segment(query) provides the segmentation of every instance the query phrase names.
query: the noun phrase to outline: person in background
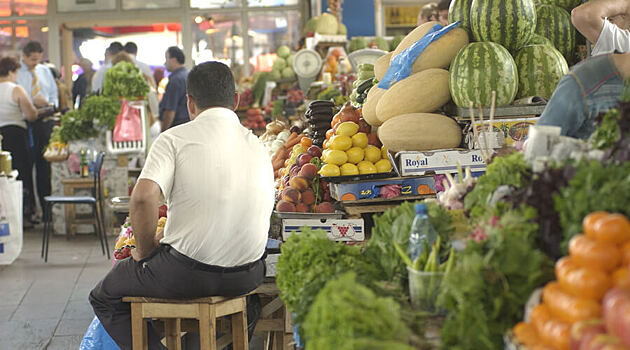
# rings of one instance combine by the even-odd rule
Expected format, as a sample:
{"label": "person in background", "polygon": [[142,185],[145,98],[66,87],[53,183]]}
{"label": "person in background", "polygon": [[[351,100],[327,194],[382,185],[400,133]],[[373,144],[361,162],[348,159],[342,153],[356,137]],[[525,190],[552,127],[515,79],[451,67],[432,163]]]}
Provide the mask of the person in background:
{"label": "person in background", "polygon": [[[53,75],[48,67],[40,63],[43,55],[43,47],[39,42],[30,41],[22,49],[21,65],[17,73],[16,84],[22,86],[33,102],[45,100],[48,106],[59,107],[57,86]],[[30,156],[31,162],[36,168],[36,189],[40,204],[43,203],[43,198],[51,194],[51,165],[43,156],[44,151],[48,144],[52,131],[53,121],[40,119],[28,124]],[[32,207],[31,213],[35,214],[36,205],[35,198],[31,197],[28,202]],[[24,186],[28,188],[31,196],[35,195],[34,184],[25,183]]]}
{"label": "person in background", "polygon": [[[131,350],[132,344],[130,306],[122,301],[123,296],[138,296],[164,298],[195,298],[209,296],[236,296],[246,294],[262,284],[265,273],[263,261],[269,226],[269,218],[273,209],[273,170],[266,151],[260,140],[242,125],[234,112],[239,102],[239,96],[236,92],[234,79],[229,67],[219,62],[205,62],[193,68],[187,78],[187,105],[192,121],[163,132],[154,143],[131,196],[130,215],[137,246],[131,252],[131,257],[118,262],[101,282],[91,291],[89,299],[96,315],[107,332],[122,350]],[[162,235],[156,234],[158,218],[158,200],[163,194],[168,206],[168,219]],[[163,349],[156,331],[148,325],[148,349]]]}
{"label": "person in background", "polygon": [[159,108],[160,112],[161,130],[164,131],[170,128],[187,122],[190,120],[186,104],[186,78],[188,74],[188,70],[183,66],[185,62],[185,56],[183,52],[180,48],[174,46],[168,48],[165,54],[165,67],[170,72],[169,81],[161,100]]}
{"label": "person in background", "polygon": [[630,51],[630,8],[630,3],[626,0],[592,0],[581,5],[573,9],[571,13],[571,20],[576,29],[589,41],[593,44],[592,52],[592,56],[609,53],[624,53]]}
{"label": "person in background", "polygon": [[418,26],[431,21],[437,21],[439,16],[437,9],[437,3],[431,3],[424,5],[419,13],[417,21]]}
{"label": "person in background", "polygon": [[[37,110],[24,88],[16,84],[17,74],[20,63],[14,57],[2,57],[0,61],[0,133],[2,140],[1,149],[11,152],[13,167],[19,171],[17,179],[23,182],[24,223],[28,228],[33,208],[32,183],[32,168],[29,157],[28,146],[28,137],[26,120],[33,122],[37,120]],[[46,106],[49,102],[39,93],[33,100],[37,105]],[[29,182],[31,186],[27,186]]]}
{"label": "person in background", "polygon": [[155,82],[158,87],[159,85],[163,78],[164,80],[164,68],[160,67],[158,67],[154,69],[153,73],[153,77]]}
{"label": "person in background", "polygon": [[95,72],[92,68],[92,62],[88,59],[82,57],[79,61],[79,65],[83,72],[76,80],[73,85],[72,92],[72,105],[80,108],[88,94],[91,90],[92,79],[95,73]]}
{"label": "person in background", "polygon": [[570,73],[564,76],[560,81],[536,125],[548,125],[562,127],[561,135],[584,139],[588,138],[594,131],[594,120],[600,114],[617,107],[624,85],[624,80],[630,78],[630,53],[623,54],[609,54],[592,57],[572,67]]}
{"label": "person in background", "polygon": [[112,42],[105,52],[105,60],[103,64],[99,70],[93,75],[92,82],[91,91],[95,93],[103,92],[102,91],[106,71],[112,66],[111,62],[111,58],[123,50],[123,45],[119,42]]}
{"label": "person in background", "polygon": [[52,72],[58,91],[58,98],[59,104],[58,108],[61,113],[64,113],[69,110],[73,108],[72,99],[72,92],[61,79],[61,75],[59,71],[53,64],[49,63],[46,64]]}
{"label": "person in background", "polygon": [[438,20],[441,24],[445,26],[448,25],[448,14],[451,1],[452,0],[442,0],[438,3],[437,7],[438,13]]}
{"label": "person in background", "polygon": [[[134,64],[139,68],[141,72],[151,80],[153,80],[153,76],[150,67],[145,63],[137,60],[137,55],[138,49],[137,45],[133,42],[127,42],[124,46],[124,51],[130,55],[132,59]],[[155,81],[153,81],[153,85],[155,85]]]}

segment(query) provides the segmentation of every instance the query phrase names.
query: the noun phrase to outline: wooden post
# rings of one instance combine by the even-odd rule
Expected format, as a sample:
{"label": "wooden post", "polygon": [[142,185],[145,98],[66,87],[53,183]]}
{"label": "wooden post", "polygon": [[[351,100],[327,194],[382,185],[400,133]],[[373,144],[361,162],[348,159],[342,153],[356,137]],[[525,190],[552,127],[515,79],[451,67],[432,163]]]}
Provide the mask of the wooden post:
{"label": "wooden post", "polygon": [[72,66],[74,62],[73,41],[73,34],[72,30],[68,28],[64,25],[62,25],[62,63],[64,71],[64,80],[66,86],[71,90],[73,81],[72,80]]}

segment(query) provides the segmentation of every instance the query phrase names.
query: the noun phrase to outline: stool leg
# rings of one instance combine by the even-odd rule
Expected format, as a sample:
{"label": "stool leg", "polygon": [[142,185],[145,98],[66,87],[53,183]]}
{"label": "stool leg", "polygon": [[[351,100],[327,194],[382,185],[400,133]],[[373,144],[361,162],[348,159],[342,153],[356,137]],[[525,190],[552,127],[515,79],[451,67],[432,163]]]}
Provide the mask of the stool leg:
{"label": "stool leg", "polygon": [[95,217],[95,222],[94,227],[96,231],[96,234],[99,239],[102,251],[103,256],[104,255],[106,254],[105,249],[102,229],[100,223],[100,219],[96,203],[92,204],[93,213]]}
{"label": "stool leg", "polygon": [[53,230],[52,223],[52,208],[53,204],[49,202],[46,206],[46,210],[48,218],[48,224],[46,227],[44,238],[45,243],[44,260],[46,263],[48,256],[49,244],[51,232]]}
{"label": "stool leg", "polygon": [[47,229],[49,224],[48,219],[48,202],[45,202],[43,206],[44,207],[43,212],[44,210],[43,216],[44,224],[42,236],[42,241],[41,258],[44,258],[44,252],[45,248],[46,240]]}
{"label": "stool leg", "polygon": [[216,345],[216,315],[214,306],[206,304],[198,304],[200,309],[199,316],[199,323],[200,345],[201,350],[217,350]]}
{"label": "stool leg", "polygon": [[243,297],[243,311],[236,313],[231,316],[232,325],[233,347],[234,350],[248,350],[248,333],[247,324],[246,303]]}
{"label": "stool leg", "polygon": [[142,304],[138,303],[131,303],[132,334],[132,350],[148,350],[148,340],[147,325],[142,316]]}
{"label": "stool leg", "polygon": [[182,350],[181,343],[181,336],[180,332],[181,326],[181,319],[178,318],[174,319],[165,319],[165,325],[166,341],[168,350]]}

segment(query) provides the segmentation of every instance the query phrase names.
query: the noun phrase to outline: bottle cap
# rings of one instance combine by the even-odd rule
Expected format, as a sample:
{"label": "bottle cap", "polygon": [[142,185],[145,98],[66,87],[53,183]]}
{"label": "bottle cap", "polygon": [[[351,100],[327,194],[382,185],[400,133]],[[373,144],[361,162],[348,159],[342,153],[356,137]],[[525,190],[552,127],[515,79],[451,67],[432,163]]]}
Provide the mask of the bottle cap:
{"label": "bottle cap", "polygon": [[417,214],[426,214],[427,212],[426,204],[422,203],[418,204],[417,203],[414,207],[416,215]]}

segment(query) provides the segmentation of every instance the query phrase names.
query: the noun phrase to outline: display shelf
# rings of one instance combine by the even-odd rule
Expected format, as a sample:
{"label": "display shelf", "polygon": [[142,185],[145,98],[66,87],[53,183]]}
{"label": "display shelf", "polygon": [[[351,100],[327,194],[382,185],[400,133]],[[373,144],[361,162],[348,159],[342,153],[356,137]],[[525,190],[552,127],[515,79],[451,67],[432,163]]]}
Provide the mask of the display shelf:
{"label": "display shelf", "polygon": [[[494,117],[495,119],[500,118],[510,118],[526,116],[537,116],[541,115],[547,104],[537,104],[535,105],[514,105],[499,107],[495,107]],[[458,121],[470,121],[469,109],[458,107],[453,104],[449,104],[444,107],[444,111],[450,116],[454,117]],[[483,118],[489,118],[490,114],[490,107],[482,108]],[[478,109],[475,107],[474,112],[478,119]]]}
{"label": "display shelf", "polygon": [[350,217],[359,217],[363,214],[368,213],[381,213],[387,210],[398,206],[405,201],[417,201],[429,198],[435,198],[434,194],[430,195],[402,196],[390,199],[379,198],[373,199],[368,199],[352,201],[343,201],[342,205]]}

